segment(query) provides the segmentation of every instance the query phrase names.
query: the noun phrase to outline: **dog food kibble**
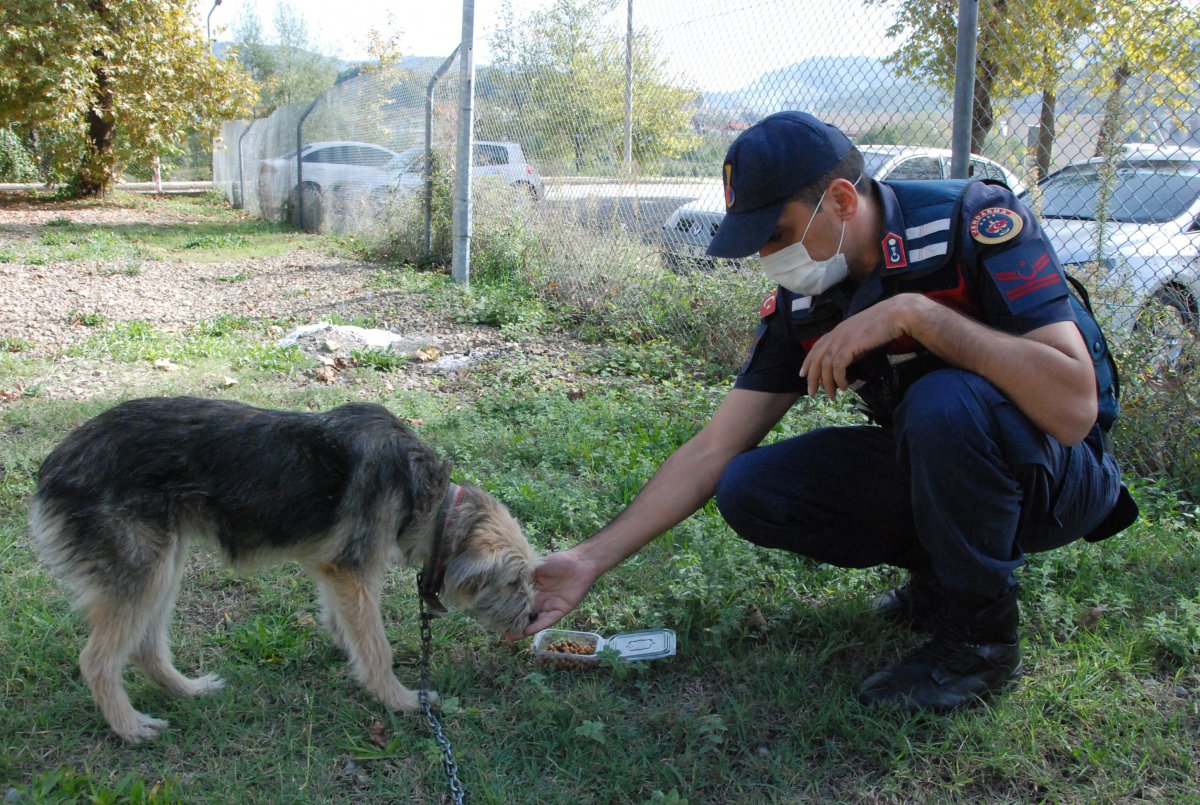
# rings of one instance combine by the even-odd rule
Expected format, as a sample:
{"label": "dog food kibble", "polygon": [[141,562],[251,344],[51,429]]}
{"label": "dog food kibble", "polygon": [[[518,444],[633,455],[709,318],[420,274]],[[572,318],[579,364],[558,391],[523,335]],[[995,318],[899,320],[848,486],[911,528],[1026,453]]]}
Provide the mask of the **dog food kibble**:
{"label": "dog food kibble", "polygon": [[561,640],[549,644],[546,650],[550,652],[583,655],[591,655],[595,653],[595,646],[591,644],[583,643],[571,640]]}

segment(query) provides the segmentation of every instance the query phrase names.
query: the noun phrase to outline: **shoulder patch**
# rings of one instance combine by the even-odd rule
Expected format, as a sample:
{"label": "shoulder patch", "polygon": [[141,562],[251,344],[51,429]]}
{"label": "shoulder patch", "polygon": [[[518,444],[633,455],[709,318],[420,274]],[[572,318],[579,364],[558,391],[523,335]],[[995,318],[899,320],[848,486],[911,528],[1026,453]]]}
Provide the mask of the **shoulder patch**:
{"label": "shoulder patch", "polygon": [[1064,296],[1067,292],[1063,276],[1045,243],[1039,239],[1025,243],[984,260],[985,267],[993,279],[1010,312],[1016,314],[1045,302]]}
{"label": "shoulder patch", "polygon": [[978,212],[971,221],[969,228],[972,239],[987,246],[1007,242],[1015,237],[1021,232],[1023,225],[1022,219],[1015,211],[1001,207],[991,207]]}
{"label": "shoulder patch", "polygon": [[889,231],[884,237],[882,243],[885,268],[892,269],[907,267],[908,263],[904,240],[899,235]]}
{"label": "shoulder patch", "polygon": [[758,313],[760,319],[768,317],[775,312],[777,304],[778,289],[770,293],[761,303]]}

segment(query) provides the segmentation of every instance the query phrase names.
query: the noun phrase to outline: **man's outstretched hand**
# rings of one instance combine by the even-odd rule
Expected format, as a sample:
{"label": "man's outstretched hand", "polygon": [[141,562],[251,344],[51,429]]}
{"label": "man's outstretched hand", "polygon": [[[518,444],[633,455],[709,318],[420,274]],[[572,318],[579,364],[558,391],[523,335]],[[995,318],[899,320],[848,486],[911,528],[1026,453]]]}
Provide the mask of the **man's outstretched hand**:
{"label": "man's outstretched hand", "polygon": [[534,572],[535,603],[539,616],[522,634],[508,634],[511,640],[531,635],[556,623],[576,608],[599,574],[590,564],[579,558],[569,550],[544,556],[539,562]]}

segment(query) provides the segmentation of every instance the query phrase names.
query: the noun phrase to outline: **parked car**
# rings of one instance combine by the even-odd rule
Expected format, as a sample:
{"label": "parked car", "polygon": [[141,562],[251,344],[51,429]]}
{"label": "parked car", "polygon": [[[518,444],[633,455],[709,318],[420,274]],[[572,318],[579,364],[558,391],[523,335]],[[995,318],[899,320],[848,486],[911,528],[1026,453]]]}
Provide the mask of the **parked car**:
{"label": "parked car", "polygon": [[519,144],[512,142],[483,141],[473,143],[472,166],[472,177],[486,180],[495,179],[526,194],[534,201],[542,199],[545,194],[543,179],[538,171],[527,161]]}
{"label": "parked car", "polygon": [[295,209],[302,195],[305,221],[301,223],[305,229],[315,229],[322,216],[322,206],[328,193],[342,191],[357,191],[388,182],[400,172],[410,159],[390,149],[375,144],[349,141],[324,141],[305,144],[300,150],[301,174],[297,182],[297,149],[292,150],[276,158],[264,160],[260,165],[258,177],[259,203],[266,217],[276,217],[286,210]]}
{"label": "parked car", "polygon": [[[1156,322],[1176,329],[1177,337],[1196,337],[1200,278],[1200,149],[1170,146],[1126,145],[1113,166],[1111,187],[1106,190],[1103,158],[1093,158],[1072,163],[1044,178],[1038,185],[1043,228],[1068,272],[1094,278],[1100,291],[1097,303],[1106,306],[1111,328],[1118,334]],[[1178,357],[1178,344],[1168,345],[1171,361]],[[1174,322],[1163,322],[1157,315],[1166,310]]]}
{"label": "parked car", "polygon": [[[478,141],[473,143],[472,158],[472,176],[475,181],[489,182],[494,181],[517,190],[534,201],[542,199],[545,194],[544,182],[538,170],[526,160],[520,145],[514,142]],[[415,190],[423,186],[424,149],[413,149],[417,152],[395,179],[389,180],[390,189]]]}
{"label": "parked car", "polygon": [[[715,184],[710,192],[695,201],[682,205],[671,214],[663,225],[660,247],[664,262],[672,271],[709,270],[717,264],[705,252],[725,216],[723,189]],[[881,145],[865,144],[857,146],[864,158],[866,175],[878,180],[910,180],[949,178],[952,152],[948,149],[900,145]],[[1017,176],[998,163],[981,156],[971,155],[969,165],[970,175],[1004,181],[1016,194],[1026,192]]]}

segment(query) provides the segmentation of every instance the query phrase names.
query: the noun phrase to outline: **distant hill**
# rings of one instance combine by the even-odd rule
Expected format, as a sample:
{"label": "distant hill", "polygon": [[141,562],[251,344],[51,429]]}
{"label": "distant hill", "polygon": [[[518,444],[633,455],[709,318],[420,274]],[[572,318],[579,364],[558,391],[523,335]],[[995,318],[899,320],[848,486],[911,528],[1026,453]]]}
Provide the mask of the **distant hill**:
{"label": "distant hill", "polygon": [[845,112],[884,112],[900,108],[909,112],[944,112],[951,107],[951,97],[929,83],[900,76],[892,67],[873,57],[849,56],[845,57],[811,57],[795,64],[763,74],[745,87],[731,92],[702,93],[709,107],[733,110],[746,110],[761,116],[785,109],[803,109],[818,115]]}

